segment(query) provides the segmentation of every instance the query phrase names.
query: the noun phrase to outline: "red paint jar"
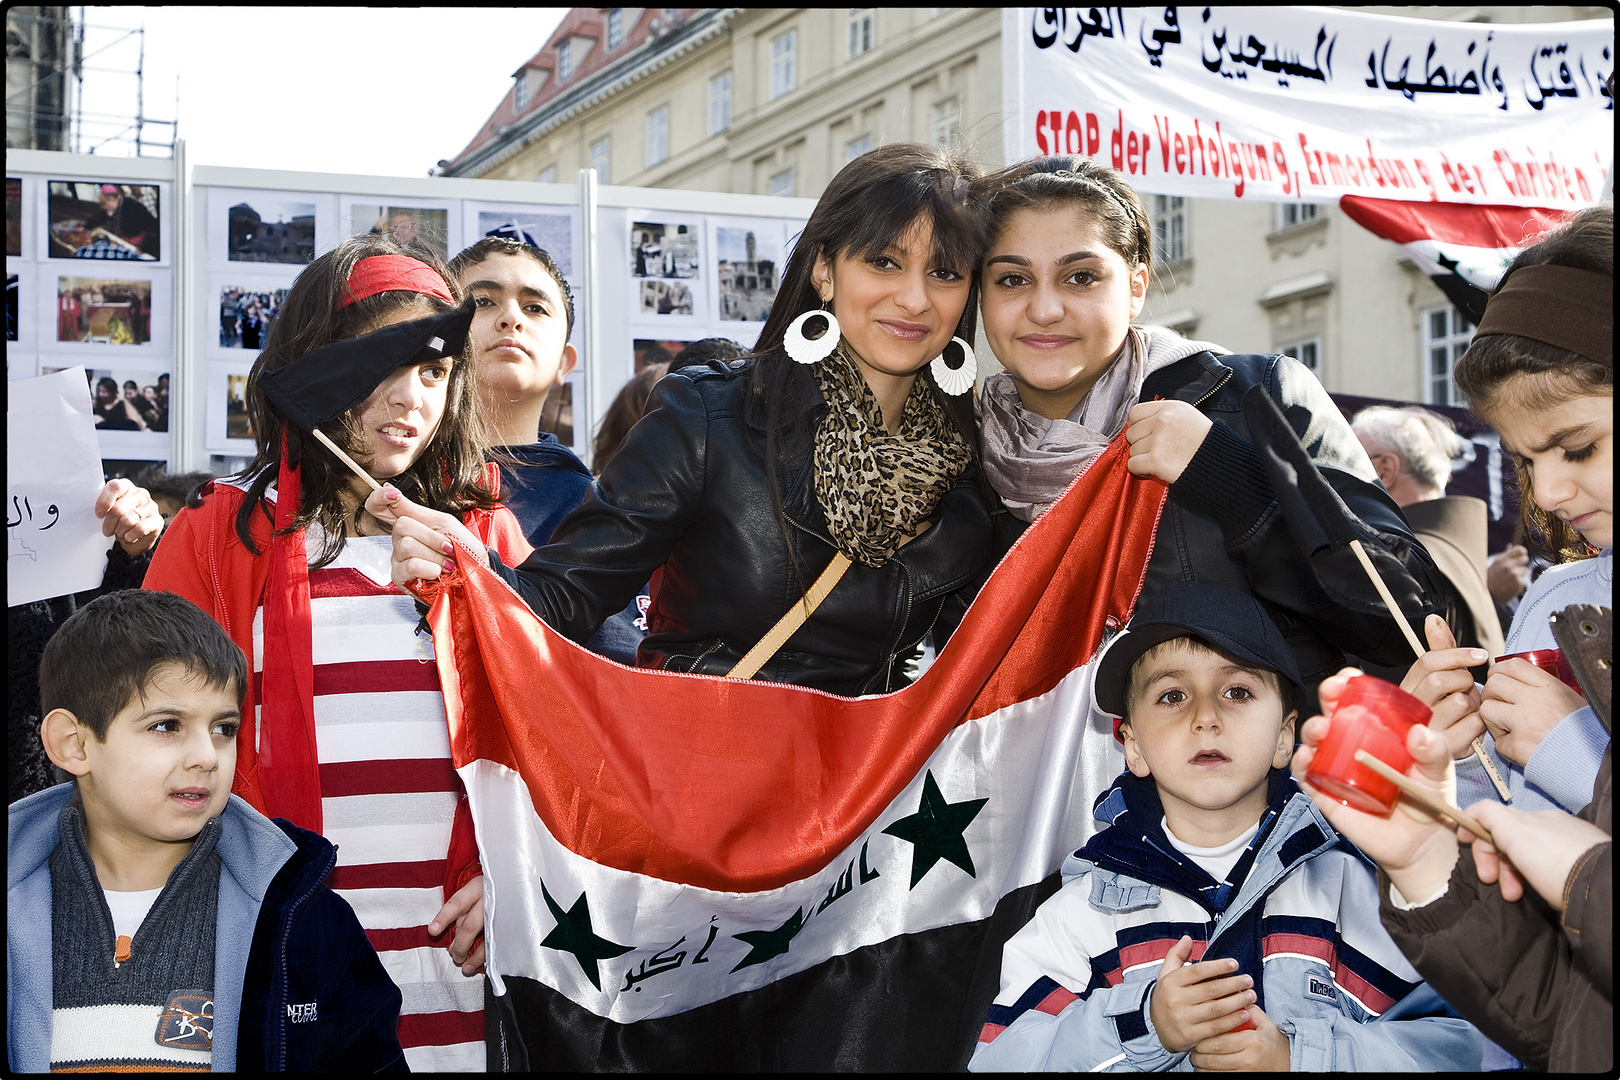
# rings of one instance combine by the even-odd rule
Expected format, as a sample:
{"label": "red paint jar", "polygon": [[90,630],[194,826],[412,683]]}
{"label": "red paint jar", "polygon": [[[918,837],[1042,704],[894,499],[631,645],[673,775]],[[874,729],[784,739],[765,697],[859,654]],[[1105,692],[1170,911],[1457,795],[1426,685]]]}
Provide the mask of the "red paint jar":
{"label": "red paint jar", "polygon": [[1561,649],[1550,648],[1509,654],[1494,659],[1496,663],[1511,659],[1522,659],[1556,677],[1580,695],[1583,692],[1575,675],[1563,657]]}
{"label": "red paint jar", "polygon": [[1392,684],[1372,676],[1360,675],[1350,679],[1330,720],[1329,731],[1317,748],[1305,777],[1315,787],[1346,805],[1372,814],[1389,815],[1400,795],[1399,787],[1354,759],[1357,750],[1364,750],[1403,775],[1414,762],[1405,745],[1411,727],[1429,722],[1432,710],[1420,700]]}

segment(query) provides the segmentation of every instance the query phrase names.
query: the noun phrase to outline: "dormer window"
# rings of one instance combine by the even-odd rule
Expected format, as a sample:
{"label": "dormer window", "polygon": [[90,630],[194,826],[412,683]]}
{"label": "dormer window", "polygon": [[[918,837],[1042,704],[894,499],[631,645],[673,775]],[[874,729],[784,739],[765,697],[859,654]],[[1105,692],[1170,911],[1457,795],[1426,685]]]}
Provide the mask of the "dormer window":
{"label": "dormer window", "polygon": [[607,48],[611,50],[615,49],[624,41],[624,11],[620,8],[609,9],[607,16]]}
{"label": "dormer window", "polygon": [[515,97],[514,101],[516,112],[522,112],[528,107],[530,91],[529,87],[528,70],[526,69],[516,75],[515,88]]}
{"label": "dormer window", "polygon": [[557,46],[558,70],[559,81],[567,81],[573,73],[572,39],[566,39]]}

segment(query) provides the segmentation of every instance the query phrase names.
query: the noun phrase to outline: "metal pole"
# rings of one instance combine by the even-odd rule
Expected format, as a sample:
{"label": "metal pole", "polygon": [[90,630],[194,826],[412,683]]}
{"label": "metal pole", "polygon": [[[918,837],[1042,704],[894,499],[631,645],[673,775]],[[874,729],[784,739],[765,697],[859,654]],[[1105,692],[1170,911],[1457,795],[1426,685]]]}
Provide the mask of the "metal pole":
{"label": "metal pole", "polygon": [[581,323],[584,337],[585,370],[580,381],[583,390],[580,414],[575,417],[575,445],[580,457],[590,465],[589,456],[597,407],[595,388],[603,360],[598,347],[600,339],[598,314],[597,201],[598,178],[595,168],[586,168],[579,171],[582,245],[581,257],[585,288]]}
{"label": "metal pole", "polygon": [[169,473],[176,474],[195,471],[193,445],[200,443],[200,418],[206,415],[207,374],[205,368],[196,362],[192,313],[194,280],[191,219],[192,190],[185,140],[176,137],[173,144],[173,164],[171,249],[169,253],[174,285],[172,331],[174,346],[171,367]]}

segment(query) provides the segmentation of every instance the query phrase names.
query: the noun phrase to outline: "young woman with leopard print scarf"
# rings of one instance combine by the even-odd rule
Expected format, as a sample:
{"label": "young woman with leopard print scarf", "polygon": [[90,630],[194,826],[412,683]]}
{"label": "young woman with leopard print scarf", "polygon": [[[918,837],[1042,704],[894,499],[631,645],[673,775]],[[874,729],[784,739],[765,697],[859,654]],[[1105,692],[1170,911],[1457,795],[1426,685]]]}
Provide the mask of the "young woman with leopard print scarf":
{"label": "young woman with leopard print scarf", "polygon": [[[978,266],[985,242],[969,196],[980,171],[964,156],[933,146],[895,143],[846,164],[824,192],[783,268],[778,296],[751,357],[672,372],[654,390],[647,409],[580,508],[520,567],[493,566],[553,628],[582,643],[650,578],[655,588],[639,665],[714,675],[728,674],[837,559],[849,569],[812,615],[772,652],[755,677],[852,696],[905,686],[925,633],[942,646],[992,564],[992,495],[980,472],[971,398]],[[460,535],[455,520],[377,493],[367,509],[399,520],[394,531],[394,581],[438,577],[447,535]]]}

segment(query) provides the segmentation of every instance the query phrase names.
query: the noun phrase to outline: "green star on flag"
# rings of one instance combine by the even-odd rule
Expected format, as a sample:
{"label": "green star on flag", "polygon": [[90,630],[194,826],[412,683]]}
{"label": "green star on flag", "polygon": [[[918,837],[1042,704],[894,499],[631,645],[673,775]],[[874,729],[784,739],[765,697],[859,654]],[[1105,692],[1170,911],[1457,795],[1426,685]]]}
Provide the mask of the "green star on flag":
{"label": "green star on flag", "polygon": [[953,863],[975,878],[976,872],[963,833],[988,800],[984,798],[951,804],[945,801],[930,770],[926,772],[920,807],[917,813],[897,821],[881,831],[912,843],[914,847],[910,888],[914,888],[941,857]]}
{"label": "green star on flag", "polygon": [[592,927],[586,894],[582,892],[570,910],[565,913],[549,893],[541,880],[543,899],[558,923],[541,942],[542,946],[572,953],[593,986],[600,990],[599,961],[616,957],[631,950],[633,946],[619,945],[596,935]]}
{"label": "green star on flag", "polygon": [[802,929],[804,924],[802,905],[792,917],[774,930],[746,931],[732,936],[750,945],[750,952],[731,972],[763,962],[788,951],[792,940]]}

